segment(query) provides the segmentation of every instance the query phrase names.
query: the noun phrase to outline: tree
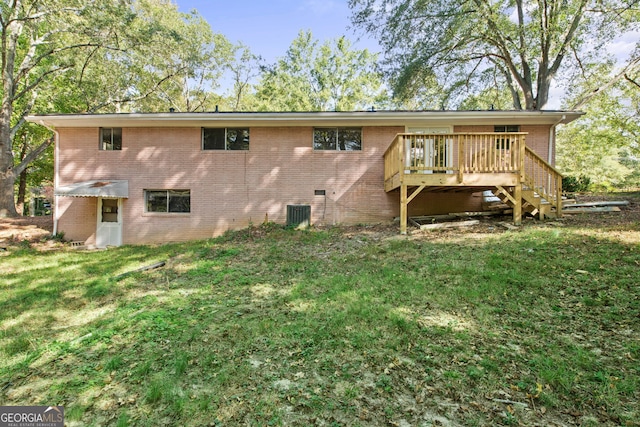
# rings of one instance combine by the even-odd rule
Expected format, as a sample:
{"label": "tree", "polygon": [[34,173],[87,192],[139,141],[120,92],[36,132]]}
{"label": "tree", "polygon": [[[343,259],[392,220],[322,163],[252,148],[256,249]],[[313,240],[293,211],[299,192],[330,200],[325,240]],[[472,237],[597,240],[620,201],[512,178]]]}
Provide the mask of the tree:
{"label": "tree", "polygon": [[[418,88],[436,83],[442,89],[440,103],[444,105],[457,104],[471,93],[477,94],[490,88],[509,91],[514,109],[542,110],[547,104],[552,83],[556,78],[570,81],[580,74],[580,70],[602,60],[604,47],[619,34],[639,28],[639,14],[635,0],[543,0],[532,1],[514,0],[465,0],[454,2],[446,0],[349,0],[354,24],[377,36],[385,52],[385,66],[396,94],[407,99]],[[629,58],[629,64],[633,64],[636,58]]]}
{"label": "tree", "polygon": [[17,164],[21,163],[27,154],[44,143],[47,147],[42,154],[27,165],[18,176],[17,207],[18,214],[24,214],[25,210],[24,205],[27,200],[28,188],[39,187],[46,183],[51,184],[53,180],[53,147],[51,143],[53,138],[51,132],[47,129],[41,126],[29,123],[20,128],[14,139],[14,157]]}
{"label": "tree", "polygon": [[252,94],[253,80],[259,76],[262,60],[260,56],[253,54],[247,46],[240,44],[234,47],[234,59],[231,63],[227,65],[227,69],[231,76],[233,83],[229,104],[232,111],[248,111],[254,106],[256,102],[254,94]]}
{"label": "tree", "polygon": [[[640,147],[640,88],[633,83],[639,74],[628,73],[626,79],[617,81],[605,91],[600,91],[597,95],[591,96],[590,101],[584,105],[587,113],[584,118],[560,129],[558,133],[558,167],[565,175],[577,177],[587,177],[595,188],[605,190],[639,185]],[[584,93],[591,94],[591,87],[602,85],[602,82],[596,81],[584,85],[584,91],[578,91],[573,100],[567,102],[574,103],[576,97],[579,101],[585,98]]]}
{"label": "tree", "polygon": [[24,126],[26,116],[34,112],[73,112],[167,110],[169,106],[188,112],[206,108],[210,93],[230,57],[231,45],[220,35],[214,35],[204,20],[195,13],[181,14],[170,0],[15,0],[0,3],[0,24],[2,31],[2,109],[0,113],[0,217],[17,215],[14,199],[14,182],[52,142],[51,138],[40,139],[41,143],[34,147],[35,138],[22,139],[30,143],[14,145],[15,138]]}
{"label": "tree", "polygon": [[[158,88],[139,101],[131,103],[130,107],[145,111],[165,111],[170,108],[179,111],[190,112],[211,110],[219,98],[214,93],[224,72],[234,59],[235,47],[222,34],[214,33],[208,23],[195,11],[186,14],[179,12],[176,5],[170,2],[162,2],[155,4],[151,1],[147,0],[141,9],[140,14],[157,23],[163,30],[155,34],[150,46],[158,51],[146,52],[147,47],[141,51],[141,72],[150,71],[154,76],[151,80],[159,83]],[[160,81],[161,76],[169,76]]]}
{"label": "tree", "polygon": [[99,46],[118,50],[115,27],[125,25],[131,20],[131,11],[121,2],[98,0],[89,2],[53,0],[15,0],[1,3],[0,18],[2,49],[2,107],[0,113],[0,216],[15,216],[14,183],[17,176],[51,144],[49,139],[27,153],[19,164],[14,164],[13,147],[14,138],[25,122],[24,118],[32,111],[38,97],[37,89],[44,82],[56,75],[72,68],[74,58],[69,52],[80,54]]}
{"label": "tree", "polygon": [[223,71],[232,59],[233,46],[223,35],[214,33],[204,19],[195,11],[188,13],[179,12],[177,6],[168,0],[136,0],[131,7],[136,18],[127,26],[127,32],[120,34],[121,44],[127,44],[127,49],[111,50],[98,47],[92,51],[89,60],[60,77],[65,81],[57,86],[60,93],[65,93],[64,97],[57,97],[56,111],[97,112],[155,111],[167,111],[171,108],[178,111],[201,111],[209,109],[218,101],[212,91],[217,87]]}
{"label": "tree", "polygon": [[293,41],[284,58],[279,59],[275,65],[266,68],[258,86],[257,97],[262,109],[278,111],[345,111],[370,108],[387,100],[381,76],[376,70],[377,57],[366,49],[362,50],[352,50],[350,41],[343,37],[320,44],[312,36],[311,32],[300,32],[297,38]]}

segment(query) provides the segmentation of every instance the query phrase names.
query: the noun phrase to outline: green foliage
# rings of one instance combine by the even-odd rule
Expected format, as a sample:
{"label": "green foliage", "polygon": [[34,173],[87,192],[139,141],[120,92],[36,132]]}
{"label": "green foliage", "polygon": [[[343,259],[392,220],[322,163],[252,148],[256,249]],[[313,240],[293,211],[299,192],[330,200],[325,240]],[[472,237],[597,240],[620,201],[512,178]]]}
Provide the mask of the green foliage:
{"label": "green foliage", "polygon": [[261,110],[280,111],[343,111],[362,110],[378,105],[385,104],[387,101],[380,74],[376,70],[377,57],[366,49],[362,50],[352,50],[350,41],[344,37],[322,43],[314,39],[311,32],[301,32],[292,43],[284,58],[279,59],[273,66],[267,67],[257,88],[256,96]]}
{"label": "green foliage", "polygon": [[557,164],[562,173],[576,177],[581,176],[589,180],[593,189],[608,190],[640,186],[640,175],[638,171],[638,159],[640,155],[640,94],[640,88],[623,80],[606,91],[596,95],[585,106],[585,117],[559,129],[557,137]]}
{"label": "green foliage", "polygon": [[64,239],[65,234],[62,230],[61,232],[59,232],[54,235],[49,236],[48,239],[53,241],[60,242],[65,242],[65,237]]}
{"label": "green foliage", "polygon": [[583,176],[564,176],[562,179],[562,187],[563,191],[571,193],[578,192],[584,192],[588,191],[591,183],[591,179],[587,176],[581,175]]}
{"label": "green foliage", "polygon": [[[126,28],[120,29],[117,49],[97,49],[86,62],[60,77],[68,99],[72,100],[71,111],[106,112],[143,111],[168,111],[170,107],[178,111],[197,111],[212,110],[219,97],[212,95],[225,69],[232,59],[232,45],[223,35],[213,33],[209,25],[196,11],[181,13],[176,5],[165,0],[136,0],[132,5]],[[59,107],[55,111],[65,111]]]}
{"label": "green foliage", "polygon": [[46,199],[49,195],[46,190],[52,185],[53,179],[53,169],[54,165],[53,156],[54,151],[53,136],[52,132],[48,129],[44,127],[30,123],[25,123],[17,132],[14,138],[13,150],[14,166],[18,166],[25,161],[25,157],[43,144],[48,145],[46,149],[36,158],[28,163],[22,173],[19,176],[15,188],[17,195],[17,200],[24,201],[27,206],[30,197],[41,196]]}
{"label": "green foliage", "polygon": [[222,108],[226,110],[237,111],[256,111],[258,108],[258,103],[255,92],[255,84],[254,80],[260,75],[260,69],[262,65],[262,58],[254,54],[250,51],[249,47],[239,44],[233,48],[233,54],[234,58],[226,67],[227,71],[231,76],[233,82],[233,86],[226,99],[221,100]]}
{"label": "green foliage", "polygon": [[[7,106],[0,118],[0,146],[7,146],[0,151],[0,188],[11,189],[23,169],[27,168],[28,187],[38,187],[52,178],[52,149],[46,149],[52,136],[49,130],[33,125],[26,125],[24,119],[28,114],[142,111],[197,111],[212,110],[221,98],[214,93],[224,72],[234,61],[234,47],[223,35],[213,33],[206,21],[197,12],[179,13],[177,5],[168,0],[127,0],[114,2],[110,0],[38,1],[27,0],[4,5],[1,10],[2,22],[12,24],[2,25],[2,39],[10,41],[2,44],[3,104]],[[3,189],[0,193],[0,213],[15,211],[14,203]]]}
{"label": "green foliage", "polygon": [[[509,0],[456,2],[441,0],[350,0],[349,4],[353,11],[352,22],[377,38],[385,53],[384,66],[395,93],[403,100],[415,101],[414,94],[430,105],[439,104],[446,108],[460,106],[466,98],[493,91],[509,94],[510,104],[514,109],[541,110],[547,103],[552,81],[573,84],[584,68],[607,59],[605,46],[622,33],[638,29],[638,10],[622,0],[554,0],[542,2],[514,2]],[[430,92],[437,96],[437,101],[425,99],[420,92]]]}

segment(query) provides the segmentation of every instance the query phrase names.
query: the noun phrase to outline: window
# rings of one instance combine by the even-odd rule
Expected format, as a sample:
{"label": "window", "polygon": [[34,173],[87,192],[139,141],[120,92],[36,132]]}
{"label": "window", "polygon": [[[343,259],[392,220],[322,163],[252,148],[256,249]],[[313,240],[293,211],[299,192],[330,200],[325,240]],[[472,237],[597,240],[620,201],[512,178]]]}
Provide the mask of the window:
{"label": "window", "polygon": [[101,222],[118,222],[118,199],[102,199],[102,217]]}
{"label": "window", "polygon": [[[520,125],[497,125],[493,127],[495,133],[514,133],[520,131]],[[508,138],[496,138],[496,149],[501,150],[509,150],[511,147],[511,140]]]}
{"label": "window", "polygon": [[202,133],[202,150],[249,150],[249,128],[203,128]]}
{"label": "window", "polygon": [[122,149],[122,128],[100,128],[100,150],[110,151]]}
{"label": "window", "polygon": [[145,190],[146,212],[182,213],[190,213],[190,190]]}
{"label": "window", "polygon": [[360,151],[362,148],[362,132],[361,128],[315,128],[313,146],[314,150],[325,150],[348,151]]}
{"label": "window", "polygon": [[497,125],[499,126],[494,126],[494,132],[497,133],[507,133],[520,132],[520,126],[518,125]]}

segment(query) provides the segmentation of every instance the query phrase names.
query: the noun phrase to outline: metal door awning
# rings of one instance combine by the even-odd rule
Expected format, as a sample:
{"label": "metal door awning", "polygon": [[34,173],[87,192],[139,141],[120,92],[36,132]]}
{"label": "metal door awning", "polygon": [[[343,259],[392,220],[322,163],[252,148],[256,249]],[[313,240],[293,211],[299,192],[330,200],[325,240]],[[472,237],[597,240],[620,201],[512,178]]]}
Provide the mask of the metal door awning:
{"label": "metal door awning", "polygon": [[54,191],[54,195],[58,196],[81,197],[123,198],[128,198],[128,180],[94,180],[92,181],[85,181],[57,187]]}

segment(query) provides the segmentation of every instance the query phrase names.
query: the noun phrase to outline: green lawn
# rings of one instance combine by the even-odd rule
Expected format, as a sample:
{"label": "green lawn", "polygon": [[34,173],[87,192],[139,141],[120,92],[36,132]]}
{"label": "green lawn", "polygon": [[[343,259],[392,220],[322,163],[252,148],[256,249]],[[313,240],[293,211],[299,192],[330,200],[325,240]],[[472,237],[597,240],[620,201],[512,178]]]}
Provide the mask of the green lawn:
{"label": "green lawn", "polygon": [[[438,232],[407,238],[369,228],[296,231],[268,225],[201,242],[150,247],[125,247],[87,253],[68,249],[42,252],[23,244],[0,255],[0,405],[63,405],[68,426],[250,425],[349,426],[640,425],[640,225],[637,221],[614,227],[590,227],[536,223],[513,233],[485,225],[481,233]],[[118,274],[166,259],[166,267],[115,279]]]}

